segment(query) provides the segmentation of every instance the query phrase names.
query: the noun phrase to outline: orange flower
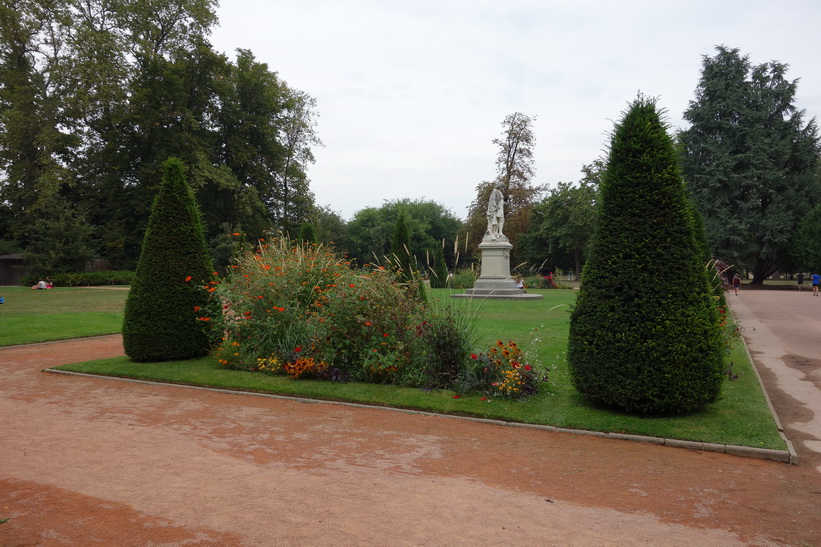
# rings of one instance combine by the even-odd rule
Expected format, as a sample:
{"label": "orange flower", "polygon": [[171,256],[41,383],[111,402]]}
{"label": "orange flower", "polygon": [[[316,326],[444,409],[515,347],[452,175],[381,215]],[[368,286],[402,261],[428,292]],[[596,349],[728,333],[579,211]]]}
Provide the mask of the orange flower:
{"label": "orange flower", "polygon": [[191,281],[192,277],[193,276],[187,276],[185,279],[186,283],[187,282]]}

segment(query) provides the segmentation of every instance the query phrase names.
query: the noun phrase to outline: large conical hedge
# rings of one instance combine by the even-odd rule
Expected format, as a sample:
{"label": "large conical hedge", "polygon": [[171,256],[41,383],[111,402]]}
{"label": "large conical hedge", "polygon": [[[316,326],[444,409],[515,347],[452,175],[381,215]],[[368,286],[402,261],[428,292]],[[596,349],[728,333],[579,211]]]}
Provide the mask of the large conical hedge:
{"label": "large conical hedge", "polygon": [[716,399],[723,379],[723,355],[719,323],[691,213],[687,203],[674,146],[653,100],[640,97],[632,103],[612,136],[609,159],[601,186],[601,202],[596,229],[583,273],[580,293],[571,317],[568,354],[572,382],[578,391],[595,403],[641,414],[674,414],[695,410]]}
{"label": "large conical hedge", "polygon": [[150,215],[134,280],[126,302],[124,322],[122,331],[125,353],[134,360],[142,362],[186,359],[207,354],[209,349],[207,322],[198,320],[197,307],[204,307],[208,300],[202,286],[208,283],[211,273],[211,264],[197,205],[185,178],[183,163],[179,159],[171,158],[163,164],[163,178]]}

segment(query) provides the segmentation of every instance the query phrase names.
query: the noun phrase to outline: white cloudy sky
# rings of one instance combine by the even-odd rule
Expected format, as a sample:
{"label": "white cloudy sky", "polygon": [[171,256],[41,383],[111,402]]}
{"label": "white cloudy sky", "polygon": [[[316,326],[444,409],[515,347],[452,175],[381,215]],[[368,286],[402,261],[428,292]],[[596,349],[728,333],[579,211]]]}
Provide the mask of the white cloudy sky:
{"label": "white cloudy sky", "polygon": [[220,25],[211,37],[215,48],[232,56],[236,48],[249,49],[292,87],[307,92],[318,102],[318,134],[326,146],[315,150],[316,160],[308,172],[318,205],[328,205],[348,220],[359,209],[399,198],[433,199],[463,218],[479,182],[494,179],[497,148],[491,142],[501,134],[503,117],[518,111],[535,117],[536,184],[578,181],[581,166],[603,156],[614,121],[638,92],[658,98],[673,128],[683,127],[682,115],[698,83],[703,55],[713,55],[716,44],[737,48],[755,64],[776,60],[790,65],[788,78],[800,78],[796,103],[811,117],[821,116],[821,39],[821,3],[817,0],[692,0],[677,2],[654,0],[278,0],[221,0]]}

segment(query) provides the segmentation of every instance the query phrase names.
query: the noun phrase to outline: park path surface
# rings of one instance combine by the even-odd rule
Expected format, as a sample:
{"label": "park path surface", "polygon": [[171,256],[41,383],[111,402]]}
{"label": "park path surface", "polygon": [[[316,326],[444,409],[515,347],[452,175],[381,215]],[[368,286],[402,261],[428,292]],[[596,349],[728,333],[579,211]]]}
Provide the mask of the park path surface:
{"label": "park path surface", "polygon": [[[799,465],[707,452],[369,408],[321,404],[152,384],[44,373],[42,369],[65,363],[123,355],[120,336],[0,349],[0,521],[0,545],[448,545],[457,543],[497,545],[821,545],[821,455],[814,450],[811,427],[821,409],[809,408],[812,400],[792,396],[776,371],[765,369],[763,376],[788,435],[795,434]],[[770,324],[777,345],[781,329],[773,300],[789,297],[787,292],[745,291],[734,302],[756,360],[770,350],[754,340]],[[806,333],[816,340],[809,353],[817,357],[820,299],[803,294],[787,307],[795,319],[801,306],[815,305],[799,320],[815,326]],[[807,360],[807,364],[782,363],[782,367],[817,375],[819,366],[797,346],[787,345],[785,354]],[[758,317],[757,299],[773,317]]]}

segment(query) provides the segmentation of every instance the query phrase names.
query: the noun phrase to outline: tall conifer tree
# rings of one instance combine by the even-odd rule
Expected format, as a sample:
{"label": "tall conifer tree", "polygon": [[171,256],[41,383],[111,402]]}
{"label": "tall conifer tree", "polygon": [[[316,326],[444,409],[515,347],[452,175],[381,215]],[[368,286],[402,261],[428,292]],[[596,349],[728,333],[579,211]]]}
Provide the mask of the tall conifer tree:
{"label": "tall conifer tree", "polygon": [[634,101],[613,134],[608,162],[602,181],[599,214],[589,256],[583,271],[580,293],[571,318],[568,355],[572,381],[581,394],[596,403],[642,414],[666,414],[693,411],[716,399],[723,379],[723,356],[717,314],[681,178],[675,148],[653,100],[641,97]]}
{"label": "tall conifer tree", "polygon": [[122,333],[125,353],[135,361],[159,361],[190,358],[205,355],[209,349],[207,323],[198,319],[196,311],[207,303],[206,293],[201,287],[211,276],[211,264],[198,209],[184,174],[184,165],[178,158],[170,158],[163,165],[163,179],[150,215],[134,280],[126,303]]}

